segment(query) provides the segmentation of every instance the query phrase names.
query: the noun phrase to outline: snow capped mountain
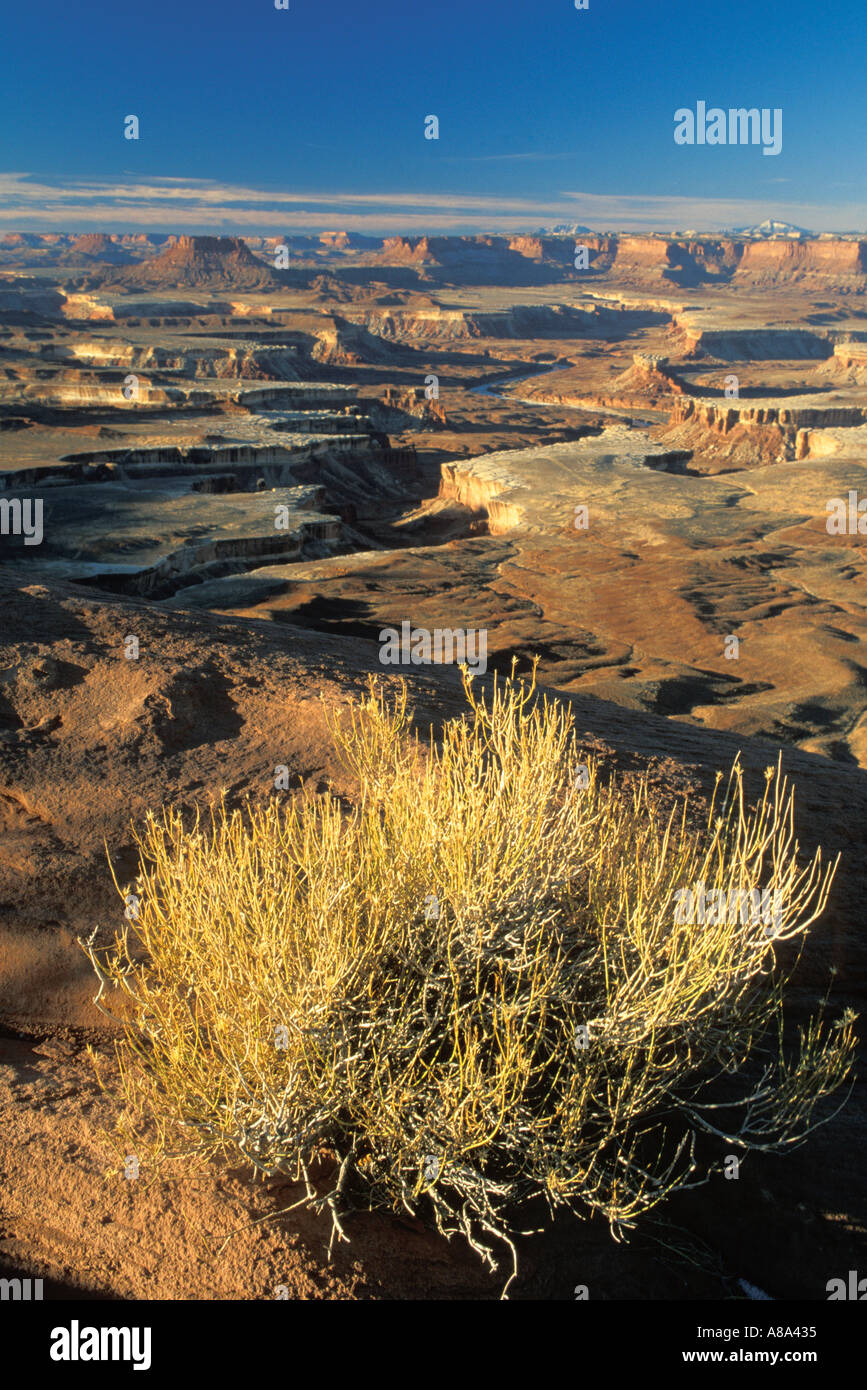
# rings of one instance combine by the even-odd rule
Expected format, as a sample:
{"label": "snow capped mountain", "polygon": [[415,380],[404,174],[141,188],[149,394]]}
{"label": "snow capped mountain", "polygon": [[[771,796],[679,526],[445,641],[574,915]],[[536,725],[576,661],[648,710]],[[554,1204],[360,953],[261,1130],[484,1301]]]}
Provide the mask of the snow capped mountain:
{"label": "snow capped mountain", "polygon": [[759,238],[780,238],[801,239],[813,237],[815,234],[807,230],[785,222],[772,219],[766,219],[758,225],[734,228],[733,232],[737,235]]}
{"label": "snow capped mountain", "polygon": [[553,235],[564,236],[587,235],[596,235],[591,229],[583,225],[575,223],[562,223],[552,226],[539,228],[535,234],[538,235]]}

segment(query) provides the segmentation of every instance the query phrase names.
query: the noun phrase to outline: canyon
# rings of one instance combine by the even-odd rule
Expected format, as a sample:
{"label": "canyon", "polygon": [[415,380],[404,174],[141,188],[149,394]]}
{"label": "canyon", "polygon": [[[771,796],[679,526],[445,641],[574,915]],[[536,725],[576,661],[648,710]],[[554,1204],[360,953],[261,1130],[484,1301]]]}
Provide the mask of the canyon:
{"label": "canyon", "polygon": [[[573,240],[566,236],[390,238],[377,248],[355,237],[309,238],[294,250],[318,275],[272,268],[275,241],[209,238],[55,240],[51,254],[82,258],[39,274],[3,272],[7,297],[0,346],[0,493],[11,500],[42,496],[45,538],[38,548],[7,534],[2,559],[23,564],[38,582],[62,579],[169,604],[370,637],[409,618],[427,627],[486,626],[494,670],[539,659],[542,679],[562,690],[597,694],[631,707],[791,744],[867,766],[867,705],[858,646],[864,634],[863,560],[857,540],[827,532],[827,500],[866,486],[859,442],[867,425],[862,362],[867,346],[867,313],[830,279],[864,274],[860,241],[588,236],[595,269],[590,277],[572,268]],[[516,261],[555,282],[490,283]],[[686,301],[669,275],[689,265],[702,270]],[[328,301],[321,268],[353,295]],[[580,537],[570,522],[578,506],[590,509],[591,525]],[[400,291],[376,278],[388,268],[409,276]],[[803,278],[829,276],[821,301]],[[724,638],[740,636],[737,661],[724,655]],[[19,253],[49,254],[31,237]]]}
{"label": "canyon", "polygon": [[[326,1268],[312,1217],[291,1217],[289,1243],[258,1219],[296,1192],[274,1182],[250,1192],[233,1174],[156,1185],[139,1204],[107,1179],[92,1116],[111,1122],[114,1099],[96,1091],[84,1047],[109,1047],[77,936],[118,918],[105,846],[122,877],[135,871],[130,823],[169,801],[189,810],[225,792],[232,803],[273,794],[275,766],[289,769],[289,797],[333,787],[350,802],[354,787],[336,758],[327,719],[377,675],[393,693],[406,673],[422,732],[461,709],[456,670],[384,662],[381,632],[464,633],[485,641],[481,688],[514,667],[572,706],[588,751],[625,782],[648,769],[660,794],[707,799],[716,773],[741,757],[754,790],[779,757],[797,783],[798,836],[842,858],[830,909],[798,969],[795,1006],[806,1016],[835,966],[834,1002],[857,1005],[863,993],[863,820],[867,799],[867,587],[860,503],[867,495],[867,241],[854,236],[641,235],[580,232],[374,238],[339,232],[287,237],[13,233],[0,238],[0,827],[0,1092],[11,1118],[0,1148],[0,1177],[10,1196],[1,1252],[64,1286],[104,1297],[259,1297],[280,1282],[302,1297],[494,1296],[494,1283],[464,1254],[379,1213],[354,1219],[354,1245]],[[866,1107],[861,1083],[852,1102],[767,1194],[770,1159],[709,1209],[683,1198],[676,1216],[712,1252],[698,1273],[661,1269],[641,1240],[613,1260],[606,1231],[581,1238],[602,1295],[729,1297],[742,1272],[779,1297],[816,1298],[807,1251],[821,1245],[829,1268],[847,1268],[853,1231],[863,1231],[864,1179],[854,1160]],[[528,1261],[520,1296],[572,1297],[569,1241],[556,1230]],[[192,1232],[198,1220],[211,1237],[246,1228],[232,1260],[217,1262]],[[41,503],[39,544],[13,521]],[[124,1259],[122,1230],[135,1229],[140,1260]],[[97,1200],[110,1218],[94,1235],[87,1218]],[[742,1237],[750,1222],[769,1234],[759,1250]],[[575,268],[576,242],[588,250],[588,269]]]}

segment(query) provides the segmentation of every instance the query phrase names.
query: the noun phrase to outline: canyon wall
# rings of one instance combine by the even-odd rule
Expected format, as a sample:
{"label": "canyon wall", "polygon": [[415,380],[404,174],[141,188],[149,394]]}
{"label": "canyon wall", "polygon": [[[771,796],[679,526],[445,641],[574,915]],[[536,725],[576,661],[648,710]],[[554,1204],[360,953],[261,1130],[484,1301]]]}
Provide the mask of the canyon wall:
{"label": "canyon wall", "polygon": [[443,463],[441,471],[441,481],[438,495],[443,499],[456,501],[474,511],[482,513],[487,517],[489,534],[501,534],[519,525],[523,510],[516,505],[498,500],[499,493],[508,489],[509,485],[489,477],[484,477],[473,471],[471,463],[464,467],[456,463]]}
{"label": "canyon wall", "polygon": [[669,425],[674,426],[692,424],[709,431],[725,435],[735,428],[775,425],[786,431],[858,426],[867,422],[867,407],[852,406],[814,407],[805,405],[751,404],[727,401],[723,404],[686,396],[673,399]]}
{"label": "canyon wall", "polygon": [[690,315],[675,315],[673,333],[675,344],[679,352],[686,357],[709,356],[724,361],[799,360],[816,360],[830,358],[834,350],[834,336],[831,331],[803,328],[743,328],[705,329]]}
{"label": "canyon wall", "polygon": [[754,280],[775,279],[794,279],[810,275],[862,279],[867,273],[867,241],[832,238],[824,240],[795,241],[784,239],[774,239],[746,243],[743,247],[734,279],[748,278]]}
{"label": "canyon wall", "polygon": [[[398,267],[456,283],[475,277],[480,282],[531,283],[605,275],[609,272],[638,282],[695,285],[732,280],[759,285],[781,283],[834,284],[843,289],[861,287],[867,282],[867,240],[828,236],[797,239],[786,237],[751,238],[726,235],[705,237],[586,233],[574,236],[539,233],[463,236],[393,236],[381,240],[340,232],[304,237],[236,237],[82,234],[7,234],[0,238],[0,265],[81,265],[84,273],[76,288],[86,290],[93,286],[95,272],[119,288],[168,288],[181,285],[224,286],[240,290],[276,288],[289,284],[292,272],[274,269],[276,247],[287,244],[295,266],[341,265],[354,255],[364,265]],[[589,249],[589,267],[579,270],[573,262],[576,243]]]}
{"label": "canyon wall", "polygon": [[[822,281],[846,287],[862,286],[867,280],[867,241],[836,237],[797,240],[783,237],[755,240],[733,237],[668,237],[627,233],[570,237],[535,235],[504,237],[393,237],[385,240],[376,258],[382,264],[409,266],[448,273],[498,263],[502,271],[519,260],[568,278],[593,277],[609,273],[629,279],[653,283],[668,282],[685,286],[734,280],[753,284]],[[578,271],[573,260],[576,244],[588,247],[589,267]]]}

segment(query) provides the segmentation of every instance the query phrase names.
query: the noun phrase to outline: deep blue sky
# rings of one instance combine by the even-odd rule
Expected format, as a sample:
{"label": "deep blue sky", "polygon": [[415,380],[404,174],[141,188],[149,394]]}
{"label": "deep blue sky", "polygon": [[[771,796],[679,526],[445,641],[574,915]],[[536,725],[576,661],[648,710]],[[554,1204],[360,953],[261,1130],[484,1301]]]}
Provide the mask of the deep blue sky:
{"label": "deep blue sky", "polygon": [[[819,204],[830,220],[867,215],[862,181],[867,145],[867,14],[863,0],[843,3],[673,0],[590,0],[590,10],[577,12],[569,0],[291,0],[289,11],[275,11],[272,0],[151,0],[146,4],[47,1],[8,9],[0,30],[0,172],[30,175],[42,192],[4,183],[6,229],[80,223],[81,199],[53,204],[50,190],[79,180],[105,184],[106,223],[154,223],[154,209],[142,220],[142,183],[170,178],[259,191],[248,206],[268,208],[267,193],[380,195],[388,214],[353,201],[345,205],[359,227],[371,213],[400,229],[406,195],[425,195],[434,211],[457,211],[473,224],[495,225],[499,209],[532,225],[565,218],[563,198],[575,193],[634,200],[638,219],[647,199],[717,200],[723,224],[733,202],[774,213]],[[783,153],[772,159],[756,148],[681,148],[673,142],[673,111],[701,99],[719,106],[782,107]],[[616,222],[616,210],[576,204],[573,219]],[[139,142],[122,139],[123,117],[134,112],[142,122]],[[440,116],[440,140],[423,140],[423,119],[430,112]],[[107,211],[126,187],[135,192],[134,206]],[[316,223],[319,207],[312,199],[299,210]],[[168,205],[158,217],[171,230],[173,208]],[[225,214],[202,211],[203,224]],[[686,226],[688,204],[674,219]]]}

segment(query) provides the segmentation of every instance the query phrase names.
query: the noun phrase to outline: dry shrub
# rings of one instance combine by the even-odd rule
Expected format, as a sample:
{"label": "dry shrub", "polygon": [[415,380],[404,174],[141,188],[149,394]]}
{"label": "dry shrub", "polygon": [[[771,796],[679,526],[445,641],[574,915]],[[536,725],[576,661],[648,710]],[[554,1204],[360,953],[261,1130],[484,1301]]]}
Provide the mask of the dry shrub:
{"label": "dry shrub", "polygon": [[[824,907],[834,867],[801,860],[792,834],[792,794],[778,768],[767,770],[762,801],[748,808],[738,765],[697,830],[683,805],[664,815],[642,779],[627,789],[602,781],[591,762],[582,781],[571,712],[513,679],[497,682],[487,705],[464,677],[470,710],[427,747],[411,734],[406,689],[392,708],[375,689],[332,728],[343,758],[358,780],[359,796],[349,811],[331,794],[282,808],[275,802],[230,812],[222,805],[191,829],[175,809],[149,818],[141,838],[140,911],[105,952],[85,943],[102,982],[100,1004],[116,999],[123,1028],[118,1054],[127,1108],[122,1142],[134,1143],[139,1118],[157,1133],[155,1153],[248,1161],[263,1173],[303,1174],[309,1202],[332,1213],[332,1243],[348,1204],[359,1200],[429,1216],[446,1237],[459,1231],[493,1268],[499,1240],[511,1248],[530,1199],[605,1215],[616,1235],[676,1189],[706,1180],[713,1168],[696,1164],[695,1137],[702,1129],[742,1149],[782,1149],[802,1140],[815,1123],[815,1105],[843,1082],[852,1065],[852,1015],[830,1025],[817,1016],[790,1048],[783,1040],[778,943],[801,937]],[[774,929],[752,919],[697,925],[677,921],[677,891],[702,880],[709,889],[760,885],[781,895]],[[323,1198],[310,1183],[311,1166],[325,1153],[335,1159],[337,1177]]]}

